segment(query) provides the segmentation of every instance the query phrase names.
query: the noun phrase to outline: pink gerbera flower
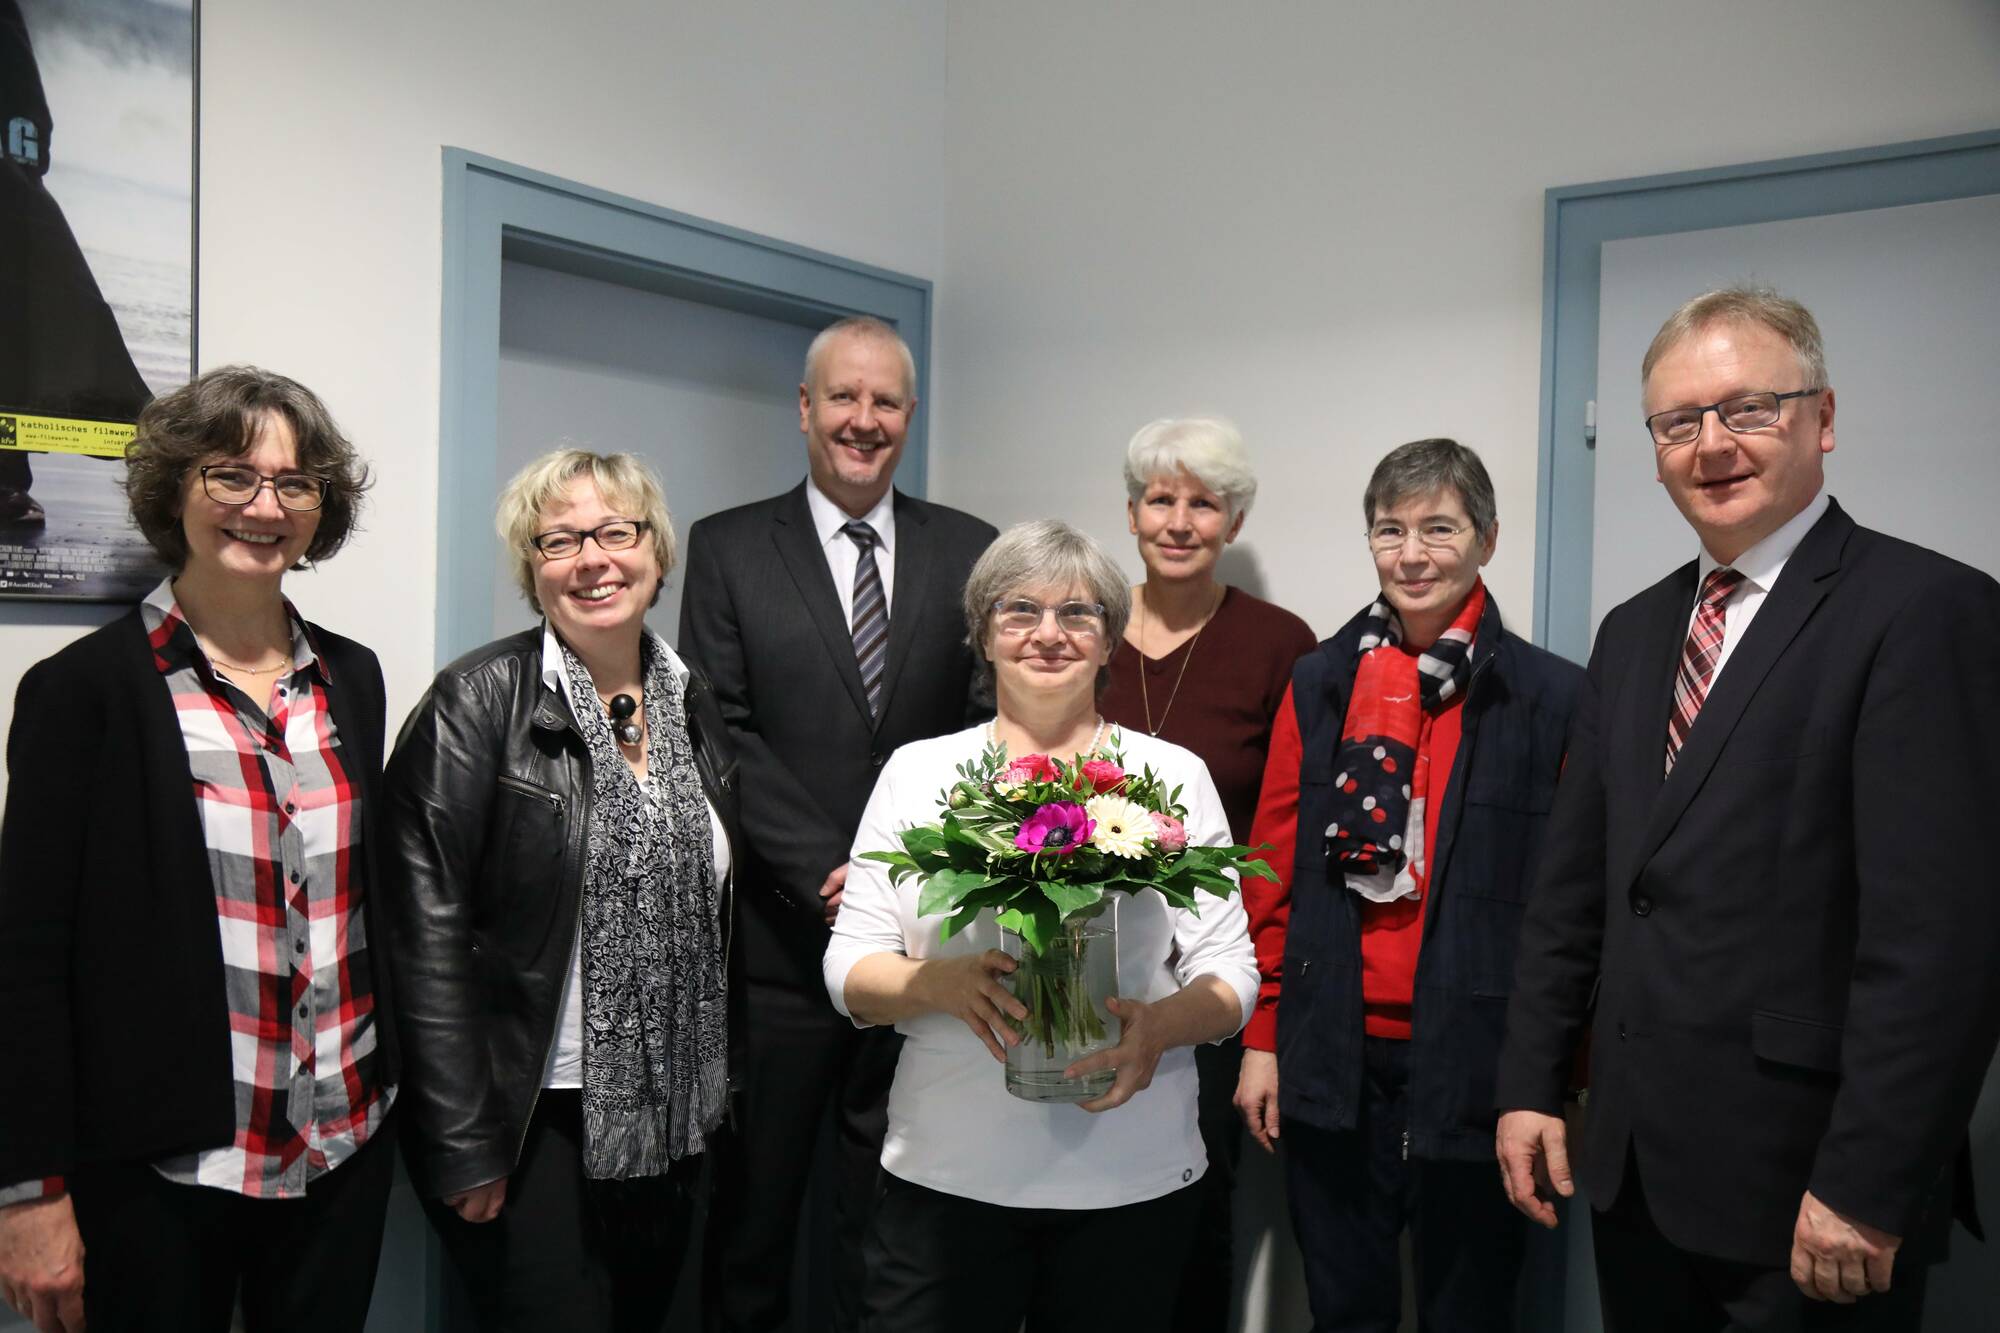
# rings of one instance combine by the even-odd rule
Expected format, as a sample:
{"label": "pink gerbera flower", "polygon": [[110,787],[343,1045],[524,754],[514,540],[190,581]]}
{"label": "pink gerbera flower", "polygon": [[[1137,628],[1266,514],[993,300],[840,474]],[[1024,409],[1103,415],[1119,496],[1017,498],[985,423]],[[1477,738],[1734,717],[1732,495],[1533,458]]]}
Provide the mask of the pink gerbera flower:
{"label": "pink gerbera flower", "polygon": [[1017,848],[1036,853],[1067,855],[1089,843],[1095,824],[1083,807],[1072,802],[1052,802],[1041,807],[1023,823],[1014,840]]}

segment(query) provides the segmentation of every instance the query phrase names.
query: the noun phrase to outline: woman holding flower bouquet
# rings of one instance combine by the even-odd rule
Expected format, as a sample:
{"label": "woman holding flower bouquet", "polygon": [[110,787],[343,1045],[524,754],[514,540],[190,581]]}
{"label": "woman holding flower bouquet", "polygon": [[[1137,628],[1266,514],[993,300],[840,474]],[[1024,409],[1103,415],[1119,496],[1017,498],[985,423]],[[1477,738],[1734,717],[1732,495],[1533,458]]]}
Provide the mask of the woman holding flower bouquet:
{"label": "woman holding flower bouquet", "polygon": [[[969,639],[991,674],[997,713],[994,723],[900,748],[884,768],[861,822],[847,888],[824,963],[830,998],[859,1025],[894,1023],[907,1037],[889,1102],[885,1189],[868,1242],[864,1327],[872,1331],[956,1329],[1163,1327],[1174,1308],[1171,1282],[1117,1282],[1118,1274],[1177,1270],[1189,1250],[1206,1156],[1195,1122],[1193,1046],[1237,1032],[1255,1000],[1256,973],[1241,906],[1230,894],[1242,859],[1205,766],[1187,749],[1111,728],[1099,714],[1098,693],[1131,605],[1122,574],[1094,543],[1065,524],[1042,520],[1004,532],[972,570],[964,596]],[[1082,942],[1116,917],[1116,996],[1098,1005],[1086,995]],[[1083,1053],[1059,1068],[1007,1065],[1009,1052]],[[1071,974],[1047,968],[1055,957],[1079,959]],[[1009,926],[1018,958],[1001,948]]]}

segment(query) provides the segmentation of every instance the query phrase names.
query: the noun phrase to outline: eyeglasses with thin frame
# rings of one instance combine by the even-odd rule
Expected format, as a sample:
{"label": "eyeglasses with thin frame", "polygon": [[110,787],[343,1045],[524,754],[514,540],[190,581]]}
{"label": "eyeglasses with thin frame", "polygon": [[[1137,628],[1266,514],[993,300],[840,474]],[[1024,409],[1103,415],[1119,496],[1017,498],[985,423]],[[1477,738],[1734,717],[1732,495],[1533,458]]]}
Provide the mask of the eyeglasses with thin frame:
{"label": "eyeglasses with thin frame", "polygon": [[1459,525],[1443,519],[1433,519],[1417,524],[1413,530],[1402,524],[1386,521],[1378,523],[1368,530],[1367,535],[1371,548],[1379,554],[1400,551],[1413,533],[1421,546],[1430,549],[1452,548],[1460,534],[1470,530],[1471,524]]}
{"label": "eyeglasses with thin frame", "polygon": [[1712,410],[1725,428],[1734,431],[1749,431],[1771,426],[1779,420],[1783,402],[1822,393],[1821,387],[1789,392],[1763,391],[1739,395],[1707,405],[1671,408],[1647,417],[1646,425],[1657,447],[1673,447],[1694,442],[1701,433],[1703,418]]}
{"label": "eyeglasses with thin frame", "polygon": [[279,505],[287,510],[310,511],[318,509],[324,501],[328,483],[325,478],[302,472],[286,472],[270,475],[242,465],[221,464],[203,466],[198,469],[205,495],[216,502],[233,506],[248,506],[265,485],[269,485]]}
{"label": "eyeglasses with thin frame", "polygon": [[1105,627],[1105,607],[1098,603],[1073,600],[1049,607],[1028,598],[997,599],[991,606],[995,626],[1000,632],[1011,635],[1025,635],[1035,632],[1049,614],[1053,614],[1059,629],[1068,634],[1081,637],[1101,634]]}
{"label": "eyeglasses with thin frame", "polygon": [[586,539],[594,541],[603,552],[615,552],[629,549],[637,544],[650,525],[647,520],[618,519],[609,521],[589,530],[553,529],[529,537],[529,545],[546,561],[569,558],[580,553]]}

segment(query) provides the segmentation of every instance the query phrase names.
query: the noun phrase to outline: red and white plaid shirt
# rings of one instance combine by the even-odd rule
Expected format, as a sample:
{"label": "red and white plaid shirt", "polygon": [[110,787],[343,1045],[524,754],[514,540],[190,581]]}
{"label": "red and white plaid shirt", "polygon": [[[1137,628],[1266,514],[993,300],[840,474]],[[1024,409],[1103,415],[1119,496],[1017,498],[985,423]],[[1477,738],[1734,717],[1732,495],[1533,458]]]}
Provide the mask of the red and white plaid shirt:
{"label": "red and white plaid shirt", "polygon": [[[353,1155],[380,1126],[395,1092],[380,1085],[371,964],[362,911],[359,794],[342,762],[343,748],[326,697],[327,672],[295,611],[286,606],[293,626],[293,668],[275,688],[272,714],[214,671],[177,607],[170,581],[163,581],[140,606],[152,649],[179,718],[208,853],[222,947],[235,1088],[236,1132],[231,1144],[155,1163],[160,1174],[178,1183],[207,1185],[258,1198],[298,1197],[310,1183]],[[0,1206],[60,1194],[66,1182],[56,1177],[0,1188]]]}
{"label": "red and white plaid shirt", "polygon": [[236,1136],[231,1144],[156,1163],[165,1178],[265,1198],[295,1197],[358,1150],[383,1122],[395,1091],[381,1086],[371,960],[363,922],[360,793],[344,766],[342,746],[326,693],[329,676],[297,614],[286,606],[293,626],[293,668],[275,687],[272,713],[214,671],[180,613],[167,580],[141,604],[156,664],[166,679],[181,726],[209,856],[222,948],[236,1092]]}

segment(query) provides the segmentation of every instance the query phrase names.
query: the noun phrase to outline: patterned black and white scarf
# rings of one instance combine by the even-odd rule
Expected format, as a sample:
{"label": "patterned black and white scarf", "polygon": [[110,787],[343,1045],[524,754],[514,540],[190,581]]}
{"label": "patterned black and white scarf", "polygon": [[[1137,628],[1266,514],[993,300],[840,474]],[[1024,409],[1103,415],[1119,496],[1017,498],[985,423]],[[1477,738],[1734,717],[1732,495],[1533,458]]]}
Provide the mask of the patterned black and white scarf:
{"label": "patterned black and white scarf", "polygon": [[650,635],[642,640],[648,776],[640,785],[618,750],[589,672],[566,644],[562,649],[578,729],[590,752],[592,789],[582,913],[584,1170],[591,1179],[629,1179],[666,1174],[671,1162],[700,1153],[723,1114],[727,1088],[726,995],[710,809],[698,775],[685,714],[685,686]]}

